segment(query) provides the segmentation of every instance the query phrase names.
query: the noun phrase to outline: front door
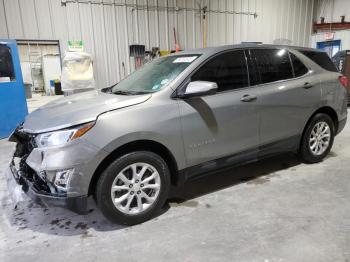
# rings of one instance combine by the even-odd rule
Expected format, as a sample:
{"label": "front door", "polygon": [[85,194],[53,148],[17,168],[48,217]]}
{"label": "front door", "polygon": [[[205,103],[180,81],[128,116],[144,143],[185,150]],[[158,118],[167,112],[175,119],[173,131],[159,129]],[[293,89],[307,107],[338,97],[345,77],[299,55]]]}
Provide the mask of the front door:
{"label": "front door", "polygon": [[22,77],[16,43],[14,40],[0,40],[0,139],[4,138],[9,136],[11,132],[15,129],[17,125],[23,121],[28,112],[27,108]]}
{"label": "front door", "polygon": [[218,92],[213,95],[192,98],[179,101],[184,144],[188,166],[199,166],[199,172],[217,168],[232,164],[240,156],[244,156],[248,158],[255,158],[257,154],[257,149],[259,141],[258,136],[258,117],[256,109],[257,93],[255,88],[249,88],[248,77],[245,54],[243,50],[236,50],[223,53],[213,58],[200,67],[191,77],[190,81],[205,81],[216,82],[218,85]]}

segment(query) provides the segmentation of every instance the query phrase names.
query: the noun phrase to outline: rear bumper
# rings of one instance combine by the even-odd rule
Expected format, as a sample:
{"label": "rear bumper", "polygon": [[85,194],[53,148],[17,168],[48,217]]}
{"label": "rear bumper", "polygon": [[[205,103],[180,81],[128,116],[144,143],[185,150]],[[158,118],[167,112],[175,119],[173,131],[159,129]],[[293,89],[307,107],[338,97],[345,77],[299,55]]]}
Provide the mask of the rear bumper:
{"label": "rear bumper", "polygon": [[37,203],[47,206],[53,206],[66,208],[70,210],[79,214],[85,214],[87,211],[87,196],[69,197],[63,194],[56,194],[45,192],[47,191],[38,190],[34,184],[22,174],[16,170],[14,165],[10,164],[10,166],[5,173],[7,182],[8,190],[10,196],[14,201],[18,201],[20,199],[19,194],[23,192],[30,198]]}

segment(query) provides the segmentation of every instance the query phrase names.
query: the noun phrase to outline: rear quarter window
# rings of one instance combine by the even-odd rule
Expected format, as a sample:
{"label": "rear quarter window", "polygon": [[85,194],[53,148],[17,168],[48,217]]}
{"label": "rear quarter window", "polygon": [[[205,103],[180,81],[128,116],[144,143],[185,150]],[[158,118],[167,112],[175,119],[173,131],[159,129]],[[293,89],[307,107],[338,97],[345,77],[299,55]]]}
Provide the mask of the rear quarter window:
{"label": "rear quarter window", "polygon": [[327,54],[328,53],[322,52],[318,52],[306,50],[297,50],[301,53],[306,56],[321,67],[326,70],[333,72],[338,72],[337,68],[336,67]]}

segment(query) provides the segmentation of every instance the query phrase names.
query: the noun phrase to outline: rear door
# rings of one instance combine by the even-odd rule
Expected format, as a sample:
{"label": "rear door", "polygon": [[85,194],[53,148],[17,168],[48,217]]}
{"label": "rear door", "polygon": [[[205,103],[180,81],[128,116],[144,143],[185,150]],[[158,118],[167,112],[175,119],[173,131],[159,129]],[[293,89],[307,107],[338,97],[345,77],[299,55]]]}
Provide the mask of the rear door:
{"label": "rear door", "polygon": [[306,120],[315,107],[320,101],[321,94],[316,82],[307,68],[296,55],[291,53],[286,49],[270,48],[272,49],[253,49],[248,51],[248,58],[251,76],[256,78],[251,79],[251,84],[259,87],[259,97],[257,107],[259,114],[260,123],[259,127],[260,139],[260,148],[261,154],[279,152],[296,148],[299,138],[302,133]]}
{"label": "rear door", "polygon": [[[206,81],[215,82],[219,85],[217,94],[187,99],[179,100],[184,144],[188,166],[198,165],[213,160],[221,160],[208,163],[199,172],[232,164],[237,159],[232,155],[237,155],[243,152],[245,157],[254,159],[257,155],[258,141],[258,117],[256,109],[257,96],[256,89],[249,88],[246,58],[243,50],[236,50],[227,52],[220,54],[206,62],[187,81]],[[233,158],[225,158],[229,156],[233,156]]]}

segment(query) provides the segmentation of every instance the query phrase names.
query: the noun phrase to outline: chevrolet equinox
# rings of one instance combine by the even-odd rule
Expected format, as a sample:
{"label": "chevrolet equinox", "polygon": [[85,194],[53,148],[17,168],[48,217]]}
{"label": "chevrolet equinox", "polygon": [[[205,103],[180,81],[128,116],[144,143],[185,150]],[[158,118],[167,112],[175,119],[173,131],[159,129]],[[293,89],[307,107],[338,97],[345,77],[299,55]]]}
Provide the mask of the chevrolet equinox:
{"label": "chevrolet equinox", "polygon": [[14,187],[19,188],[36,201],[50,205],[63,206],[78,213],[86,213],[88,196],[93,195],[99,208],[108,219],[117,223],[130,225],[140,223],[153,217],[166,202],[170,185],[179,185],[202,174],[286,152],[295,152],[303,162],[318,163],[330,152],[335,136],[344,128],[347,117],[346,93],[347,78],[339,73],[326,53],[308,48],[267,45],[232,45],[181,52],[154,60],[112,87],[69,96],[53,102],[33,112],[14,131],[9,140],[17,143],[15,153],[7,173],[7,180]]}

